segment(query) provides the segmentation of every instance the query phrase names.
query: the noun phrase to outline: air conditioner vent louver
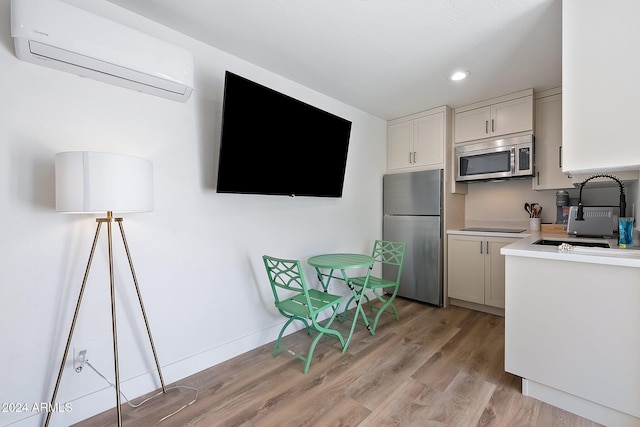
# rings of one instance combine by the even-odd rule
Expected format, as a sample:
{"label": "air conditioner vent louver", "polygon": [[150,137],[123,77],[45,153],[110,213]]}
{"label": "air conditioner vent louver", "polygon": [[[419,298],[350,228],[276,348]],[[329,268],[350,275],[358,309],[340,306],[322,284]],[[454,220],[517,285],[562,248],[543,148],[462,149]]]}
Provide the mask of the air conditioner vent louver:
{"label": "air conditioner vent louver", "polygon": [[193,57],[186,51],[119,24],[57,0],[12,0],[12,34],[14,38],[17,57],[25,61],[65,71],[146,93],[184,102],[190,97],[193,89]]}

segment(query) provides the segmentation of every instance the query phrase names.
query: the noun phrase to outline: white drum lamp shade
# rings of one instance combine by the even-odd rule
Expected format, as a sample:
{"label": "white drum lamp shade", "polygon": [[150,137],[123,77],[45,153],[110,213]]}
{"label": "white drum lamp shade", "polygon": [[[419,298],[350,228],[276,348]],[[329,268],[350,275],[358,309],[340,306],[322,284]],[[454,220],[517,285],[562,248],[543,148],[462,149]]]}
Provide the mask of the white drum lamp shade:
{"label": "white drum lamp shade", "polygon": [[82,151],[56,153],[55,166],[56,210],[63,213],[68,213],[145,212],[153,210],[153,166],[151,161],[133,156],[111,153]]}

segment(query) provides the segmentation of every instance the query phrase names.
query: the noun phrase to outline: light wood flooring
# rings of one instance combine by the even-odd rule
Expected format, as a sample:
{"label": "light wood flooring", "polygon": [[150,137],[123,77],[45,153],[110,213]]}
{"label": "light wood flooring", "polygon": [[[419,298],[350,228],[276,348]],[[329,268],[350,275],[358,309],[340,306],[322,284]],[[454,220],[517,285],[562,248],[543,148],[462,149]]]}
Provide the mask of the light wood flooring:
{"label": "light wood flooring", "polygon": [[[375,335],[371,336],[362,325],[357,325],[356,332],[346,353],[342,355],[339,343],[334,339],[323,337],[318,344],[308,374],[303,374],[303,362],[281,350],[276,357],[272,356],[273,344],[268,344],[177,382],[182,385],[199,389],[198,401],[159,425],[168,426],[429,426],[594,426],[598,424],[521,394],[520,378],[504,372],[504,318],[458,307],[437,308],[397,297],[396,302],[400,315],[399,323],[391,315],[383,315]],[[165,395],[135,410],[123,405],[123,422],[125,426],[152,426],[161,418],[191,400],[193,392],[186,390],[170,390]],[[302,330],[284,338],[286,345],[305,354],[312,339]],[[115,425],[115,409],[76,424],[80,427]],[[336,322],[337,328],[346,333],[349,324]]]}

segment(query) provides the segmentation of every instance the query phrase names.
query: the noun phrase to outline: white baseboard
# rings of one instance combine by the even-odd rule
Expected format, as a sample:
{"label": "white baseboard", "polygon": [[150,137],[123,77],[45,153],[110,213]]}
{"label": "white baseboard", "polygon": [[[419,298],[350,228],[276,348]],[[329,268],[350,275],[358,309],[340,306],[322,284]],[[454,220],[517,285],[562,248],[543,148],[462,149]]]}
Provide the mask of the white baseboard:
{"label": "white baseboard", "polygon": [[607,426],[626,427],[640,427],[640,418],[616,410],[599,404],[527,379],[522,379],[522,391],[523,395],[529,396],[593,421]]}
{"label": "white baseboard", "polygon": [[[165,384],[179,383],[180,380],[268,343],[275,341],[285,320],[245,336],[228,342],[178,361],[170,363],[161,367]],[[53,412],[50,423],[50,427],[65,427],[69,425],[86,419],[112,408],[116,405],[115,389],[107,385],[106,387],[83,396],[68,403],[69,411]],[[160,383],[156,370],[125,380],[121,380],[121,391],[130,399],[134,400],[138,397],[160,388]],[[23,427],[40,427],[44,422],[47,413],[32,413],[23,418],[2,426]],[[300,322],[295,322],[286,330],[286,336],[304,327]]]}
{"label": "white baseboard", "polygon": [[[249,335],[228,342],[181,360],[173,362],[161,367],[165,384],[178,383],[182,379],[275,340],[284,322],[280,322]],[[61,411],[52,413],[50,427],[64,427],[91,417],[114,407],[116,403],[115,389],[107,385],[106,387],[61,405]],[[134,400],[138,397],[160,388],[160,383],[156,370],[125,380],[121,381],[121,391],[130,399]],[[32,412],[24,418],[3,426],[22,427],[39,427],[43,425],[47,413]],[[287,330],[287,334],[295,332],[299,327],[292,325]]]}

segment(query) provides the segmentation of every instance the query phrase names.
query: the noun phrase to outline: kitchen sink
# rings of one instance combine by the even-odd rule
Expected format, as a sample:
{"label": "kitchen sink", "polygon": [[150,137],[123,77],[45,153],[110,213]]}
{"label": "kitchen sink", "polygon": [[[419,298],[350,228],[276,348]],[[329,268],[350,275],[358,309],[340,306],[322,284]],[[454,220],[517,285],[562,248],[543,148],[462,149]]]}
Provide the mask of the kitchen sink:
{"label": "kitchen sink", "polygon": [[575,246],[592,247],[603,248],[612,248],[609,244],[605,242],[591,242],[587,241],[565,240],[542,239],[532,243],[536,245],[555,246],[559,246],[564,243],[569,244]]}

